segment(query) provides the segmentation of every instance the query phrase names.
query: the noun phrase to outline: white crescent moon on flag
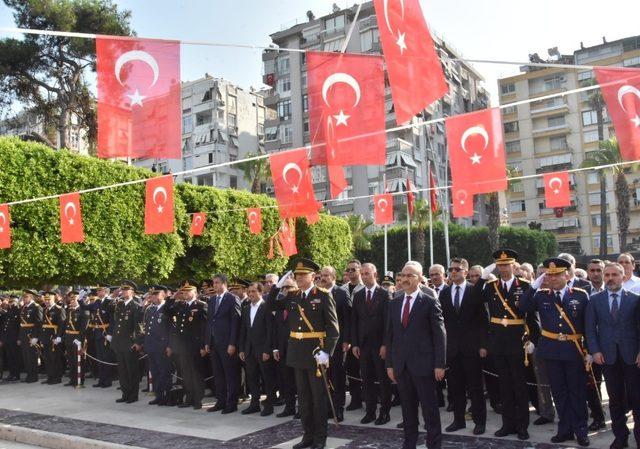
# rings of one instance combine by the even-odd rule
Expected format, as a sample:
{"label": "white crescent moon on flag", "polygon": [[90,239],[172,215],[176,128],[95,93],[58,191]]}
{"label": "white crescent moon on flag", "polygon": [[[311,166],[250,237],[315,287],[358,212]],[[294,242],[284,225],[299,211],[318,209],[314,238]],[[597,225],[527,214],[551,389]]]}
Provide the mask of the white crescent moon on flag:
{"label": "white crescent moon on flag", "polygon": [[457,200],[461,203],[459,204],[464,204],[465,202],[468,198],[468,194],[466,190],[461,190],[463,189],[456,191],[456,200]]}
{"label": "white crescent moon on flag", "polygon": [[561,179],[558,177],[554,177],[550,179],[548,184],[550,188],[554,189],[554,184],[557,183],[557,188],[558,188],[562,187],[563,183]]}
{"label": "white crescent moon on flag", "polygon": [[[388,4],[389,0],[383,0],[383,10],[386,23],[387,27],[392,34],[393,34],[393,30],[392,30],[388,14]],[[401,9],[401,16],[404,21],[404,0],[398,0],[400,1]]]}
{"label": "white crescent moon on flag", "polygon": [[342,72],[337,72],[327,77],[323,84],[322,89],[322,96],[324,101],[327,106],[330,106],[327,100],[327,95],[328,91],[333,85],[338,83],[342,83],[346,84],[352,88],[356,96],[356,99],[353,107],[356,107],[358,105],[361,98],[361,92],[359,84],[356,79],[352,76],[346,73]]}
{"label": "white crescent moon on flag", "polygon": [[154,189],[152,197],[154,204],[158,205],[158,202],[156,201],[156,197],[158,193],[161,193],[164,198],[162,202],[163,205],[166,202],[167,198],[167,192],[165,188],[161,186],[159,186]]}
{"label": "white crescent moon on flag", "polygon": [[153,81],[149,87],[153,87],[157,81],[159,76],[159,67],[156,60],[147,52],[139,50],[133,50],[124,53],[117,58],[114,68],[116,77],[120,84],[123,85],[120,76],[122,68],[126,63],[133,61],[140,61],[145,63],[153,70]]}
{"label": "white crescent moon on flag", "polygon": [[[380,199],[379,199],[377,203],[378,207],[383,211],[385,211],[388,205],[388,201],[384,198]],[[384,206],[382,205],[384,202]]]}
{"label": "white crescent moon on flag", "polygon": [[257,221],[257,212],[253,211],[252,210],[249,214],[249,219],[252,223],[256,221]]}
{"label": "white crescent moon on flag", "polygon": [[461,146],[464,152],[468,154],[466,147],[466,143],[467,139],[473,135],[480,135],[484,140],[483,152],[486,149],[489,143],[489,136],[486,130],[483,125],[477,125],[479,126],[474,126],[466,130],[463,134],[461,138]]}
{"label": "white crescent moon on flag", "polygon": [[[76,206],[74,202],[69,202],[65,205],[64,210],[64,214],[67,219],[71,219],[75,217],[77,213],[77,211]],[[72,209],[73,211],[73,215],[69,216],[69,210]]]}
{"label": "white crescent moon on flag", "polygon": [[6,223],[6,216],[4,212],[0,212],[0,227],[3,227]]}
{"label": "white crescent moon on flag", "polygon": [[618,101],[623,111],[627,112],[624,105],[622,101],[623,101],[624,96],[628,94],[632,94],[635,95],[640,101],[640,90],[637,88],[633,86],[629,85],[623,85],[618,91]]}
{"label": "white crescent moon on flag", "polygon": [[194,224],[195,226],[199,226],[199,225],[202,220],[202,216],[200,215],[196,215],[194,219]]}
{"label": "white crescent moon on flag", "polygon": [[288,180],[287,177],[287,173],[291,170],[293,170],[298,173],[299,179],[297,184],[293,184],[297,187],[302,179],[302,172],[298,164],[297,164],[293,162],[288,162],[284,167],[282,171],[282,175],[283,179],[287,185],[292,185]]}

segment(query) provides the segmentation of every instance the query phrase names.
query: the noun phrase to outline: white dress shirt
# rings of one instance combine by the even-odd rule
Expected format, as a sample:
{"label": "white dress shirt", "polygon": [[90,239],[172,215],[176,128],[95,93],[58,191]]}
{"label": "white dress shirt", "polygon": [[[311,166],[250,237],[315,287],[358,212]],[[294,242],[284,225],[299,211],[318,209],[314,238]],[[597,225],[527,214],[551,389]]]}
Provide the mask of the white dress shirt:
{"label": "white dress shirt", "polygon": [[262,298],[254,304],[250,304],[250,326],[252,327],[256,315],[259,308],[264,302]]}
{"label": "white dress shirt", "polygon": [[467,286],[467,282],[465,279],[461,284],[457,285],[458,284],[452,284],[451,287],[451,296],[452,304],[454,304],[454,300],[457,287],[458,289],[459,287],[459,304],[460,308],[462,306],[464,293]]}
{"label": "white dress shirt", "polygon": [[407,299],[407,297],[411,296],[411,300],[409,304],[409,311],[410,313],[415,303],[416,298],[419,294],[420,290],[418,289],[411,294],[407,294],[405,293],[401,310],[401,321],[402,319],[402,315]]}

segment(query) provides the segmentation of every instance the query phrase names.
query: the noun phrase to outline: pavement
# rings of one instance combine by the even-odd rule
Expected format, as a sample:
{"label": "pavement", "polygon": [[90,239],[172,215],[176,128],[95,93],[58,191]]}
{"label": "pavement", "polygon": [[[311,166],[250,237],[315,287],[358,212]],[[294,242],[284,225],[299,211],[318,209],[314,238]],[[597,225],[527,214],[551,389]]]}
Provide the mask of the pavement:
{"label": "pavement", "polygon": [[[4,440],[44,447],[69,449],[130,448],[135,447],[159,449],[191,448],[259,449],[276,448],[287,449],[300,440],[301,428],[298,420],[269,416],[207,413],[205,409],[213,404],[213,398],[205,398],[204,408],[200,410],[153,406],[146,405],[152,397],[141,393],[139,402],[127,405],[114,403],[120,395],[115,386],[107,389],[65,387],[61,385],[50,385],[15,383],[1,383],[0,388],[0,449]],[[359,410],[345,413],[345,421],[337,427],[330,421],[328,447],[392,449],[401,447],[403,433],[395,427],[401,419],[400,407],[391,409],[391,422],[383,426],[363,425],[359,422],[365,411]],[[526,449],[530,448],[545,449],[572,447],[577,445],[555,445],[548,442],[556,431],[556,424],[529,427],[530,440],[523,442],[513,438],[494,438],[492,433],[500,427],[500,416],[489,409],[486,434],[480,437],[472,436],[473,423],[469,422],[466,429],[444,436],[443,447],[447,449]],[[607,430],[590,435],[592,449],[607,449],[613,438],[608,421]],[[443,428],[452,422],[452,414],[440,409]],[[249,405],[241,403],[239,411]],[[531,422],[537,417],[532,410]]]}

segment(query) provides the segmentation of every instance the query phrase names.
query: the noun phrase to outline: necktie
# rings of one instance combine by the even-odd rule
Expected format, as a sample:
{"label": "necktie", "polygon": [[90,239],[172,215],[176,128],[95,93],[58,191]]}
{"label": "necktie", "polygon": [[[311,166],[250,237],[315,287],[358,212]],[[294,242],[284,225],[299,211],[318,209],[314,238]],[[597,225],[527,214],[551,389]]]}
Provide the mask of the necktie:
{"label": "necktie", "polygon": [[306,292],[303,292],[302,295],[302,300],[305,300],[306,298]]}
{"label": "necktie", "polygon": [[460,286],[456,286],[455,288],[454,303],[454,308],[457,314],[458,312],[459,314],[460,306]]}
{"label": "necktie", "polygon": [[215,309],[214,313],[217,312],[218,309],[220,305],[221,296],[217,294],[216,299],[215,305]]}
{"label": "necktie", "polygon": [[614,320],[616,320],[617,313],[619,308],[618,299],[617,300],[618,294],[616,293],[612,293],[611,296],[612,297],[611,314]]}
{"label": "necktie", "polygon": [[411,296],[407,296],[403,307],[402,316],[402,324],[405,329],[408,327],[409,321],[410,305],[412,298]]}
{"label": "necktie", "polygon": [[502,285],[503,285],[503,289],[505,293],[508,293],[507,283],[505,282],[503,282]]}
{"label": "necktie", "polygon": [[371,308],[372,301],[371,294],[371,290],[367,290],[366,299],[366,303],[369,308]]}
{"label": "necktie", "polygon": [[562,300],[561,295],[559,291],[556,291],[555,295],[556,299],[556,303],[557,301],[558,305],[560,305],[562,304]]}
{"label": "necktie", "polygon": [[283,312],[283,321],[286,322],[288,315],[288,310],[285,309]]}

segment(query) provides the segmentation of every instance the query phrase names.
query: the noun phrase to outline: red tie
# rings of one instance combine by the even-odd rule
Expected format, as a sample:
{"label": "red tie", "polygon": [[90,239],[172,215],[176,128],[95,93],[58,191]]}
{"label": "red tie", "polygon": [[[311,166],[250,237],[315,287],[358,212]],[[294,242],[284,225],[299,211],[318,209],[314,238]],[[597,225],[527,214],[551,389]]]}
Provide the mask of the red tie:
{"label": "red tie", "polygon": [[370,308],[371,306],[371,299],[372,301],[371,294],[371,290],[367,290],[366,301],[367,306]]}
{"label": "red tie", "polygon": [[283,312],[283,321],[286,321],[288,316],[288,310],[285,309]]}
{"label": "red tie", "polygon": [[402,324],[405,329],[408,327],[409,321],[410,305],[412,298],[411,296],[407,296],[405,302],[402,313]]}

